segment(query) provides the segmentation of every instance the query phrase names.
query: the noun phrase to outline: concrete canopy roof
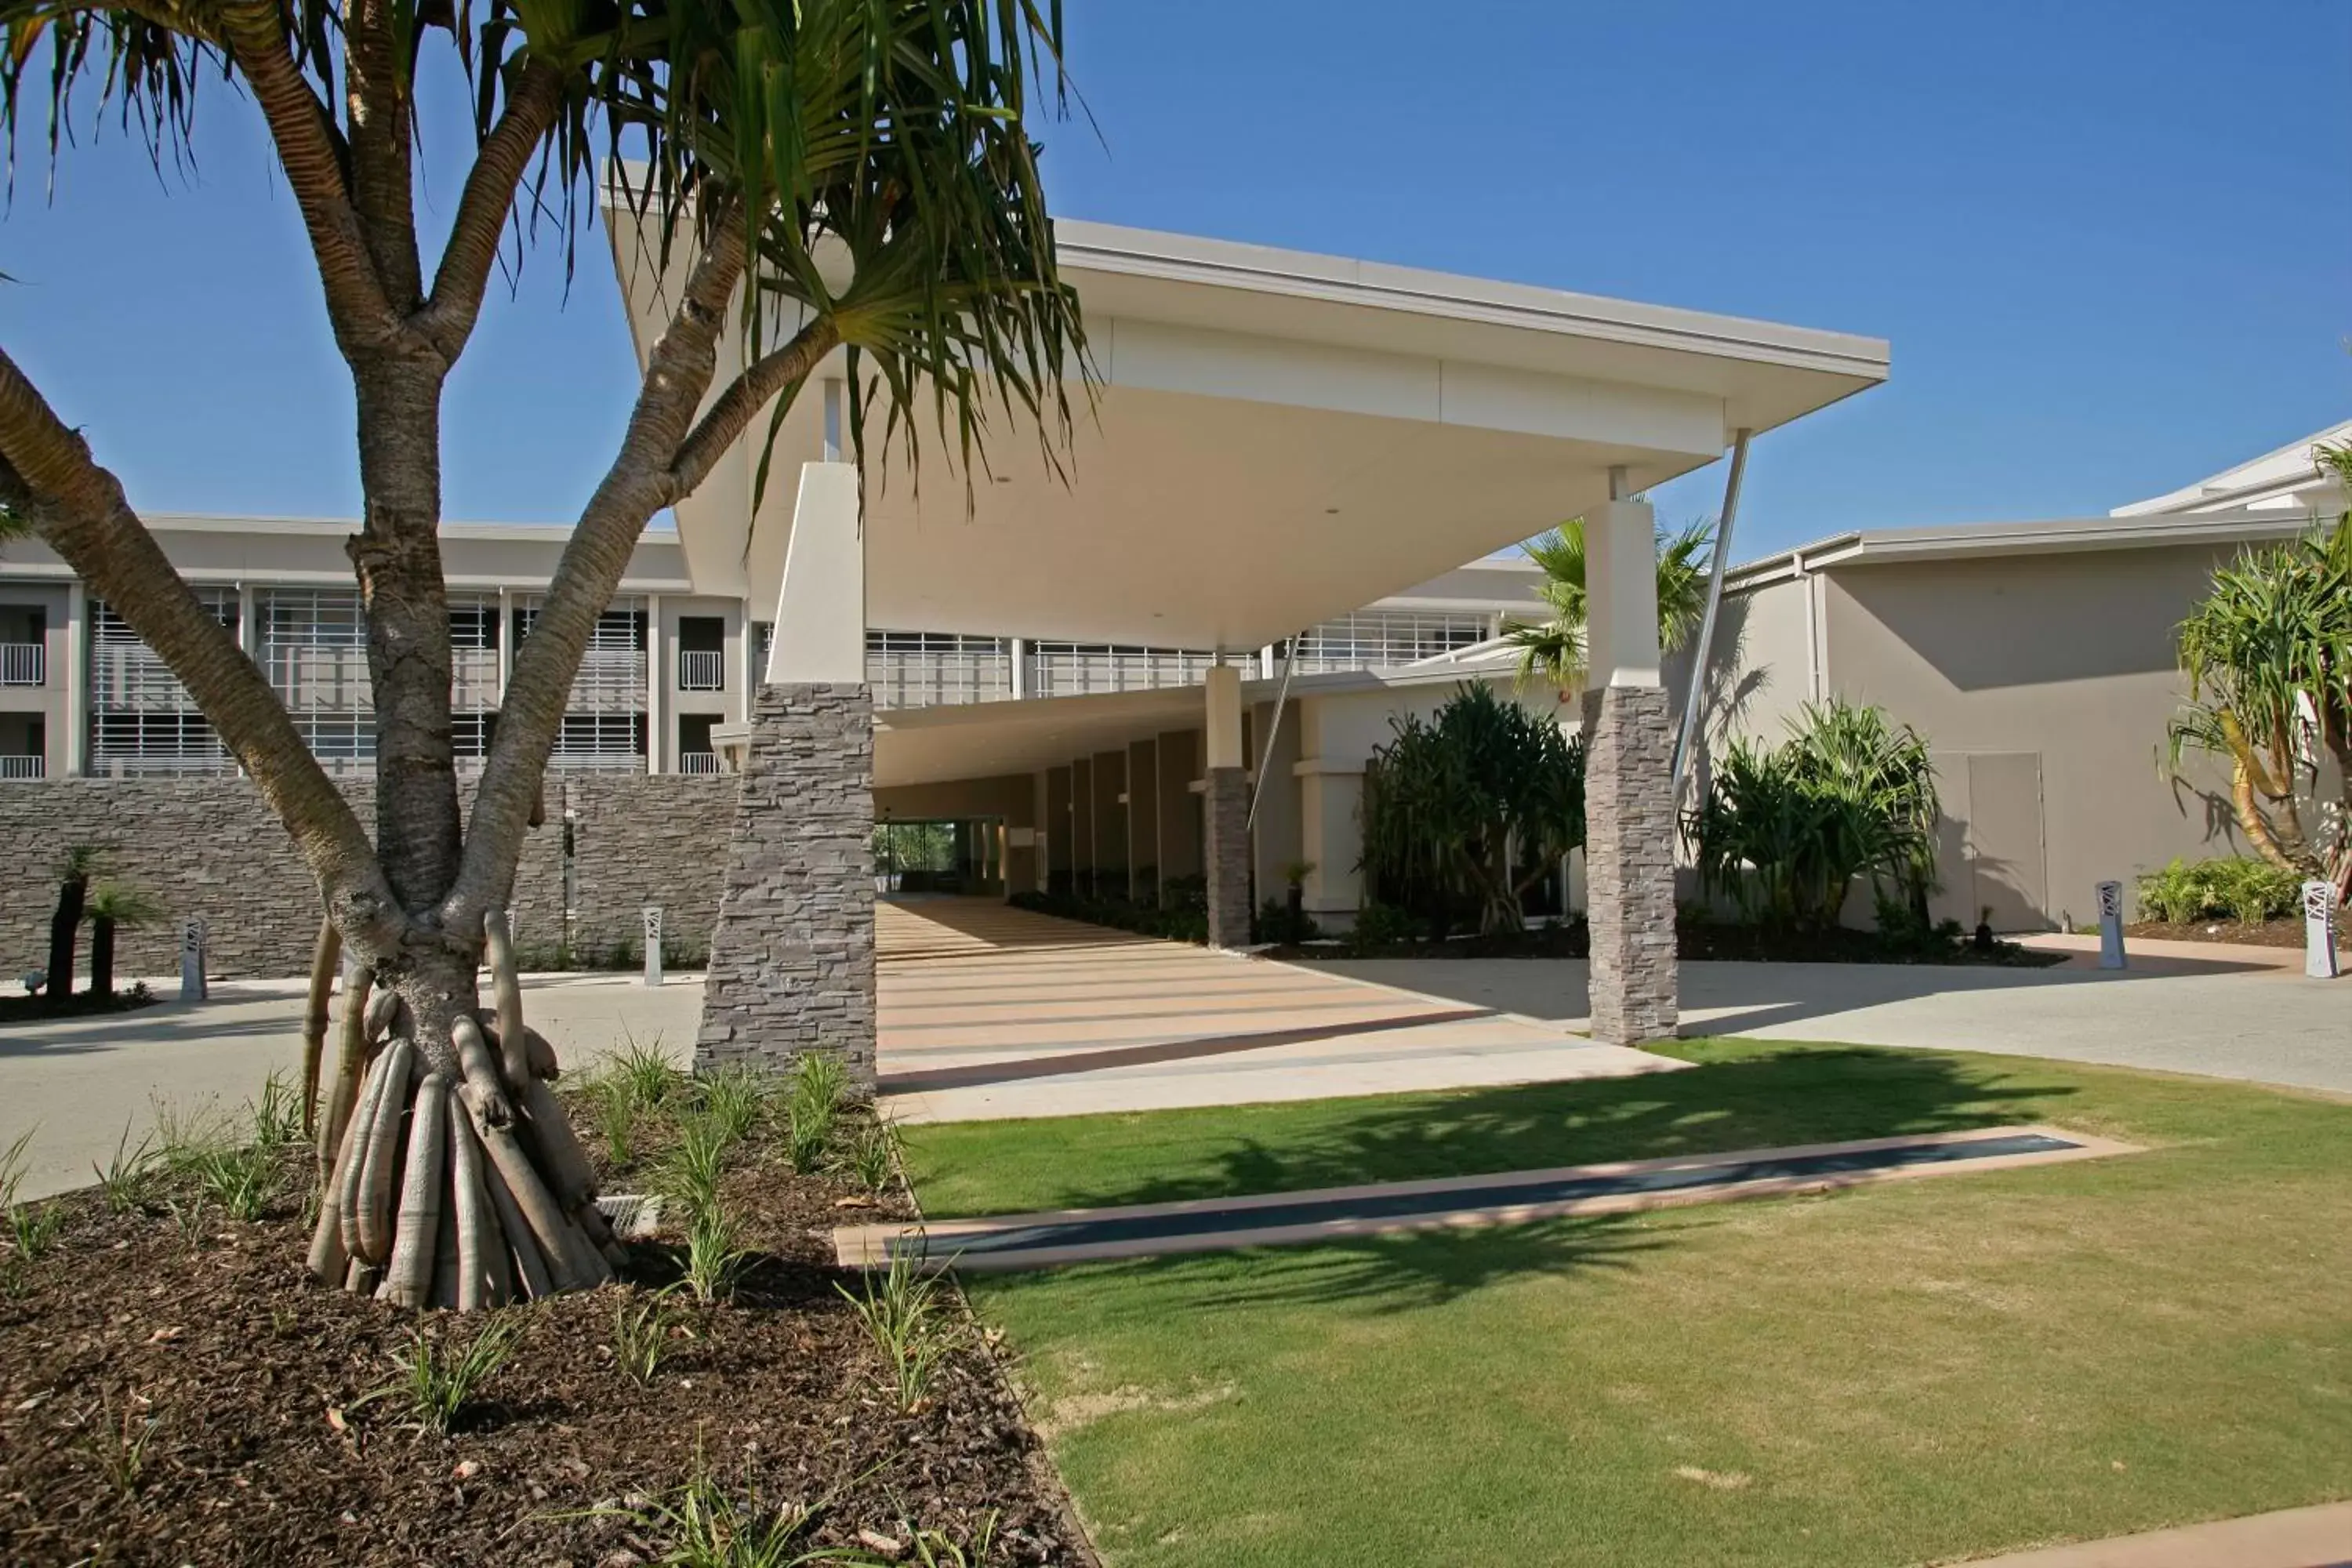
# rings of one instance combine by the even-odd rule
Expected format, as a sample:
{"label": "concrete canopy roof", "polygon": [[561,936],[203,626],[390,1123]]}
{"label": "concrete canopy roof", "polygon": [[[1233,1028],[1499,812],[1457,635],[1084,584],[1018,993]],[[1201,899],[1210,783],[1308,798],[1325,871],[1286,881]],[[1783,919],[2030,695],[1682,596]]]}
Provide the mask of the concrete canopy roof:
{"label": "concrete canopy roof", "polygon": [[[1764,431],[1883,381],[1888,354],[1882,341],[1262,247],[1065,220],[1056,226],[1062,268],[1080,296],[1101,385],[1092,410],[1080,406],[1065,485],[1043,459],[1034,430],[997,423],[987,449],[991,470],[968,488],[934,434],[926,442],[919,489],[895,454],[869,468],[866,509],[867,623],[876,626],[1208,648],[1253,648],[1531,535],[1606,498],[1612,465],[1642,489],[1716,460],[1738,426]],[[822,455],[823,399],[811,394],[782,422],[767,490],[753,506],[756,443],[747,439],[678,511],[679,535],[698,591],[775,602],[799,464]],[[667,316],[661,280],[625,213],[606,208],[641,363]]]}

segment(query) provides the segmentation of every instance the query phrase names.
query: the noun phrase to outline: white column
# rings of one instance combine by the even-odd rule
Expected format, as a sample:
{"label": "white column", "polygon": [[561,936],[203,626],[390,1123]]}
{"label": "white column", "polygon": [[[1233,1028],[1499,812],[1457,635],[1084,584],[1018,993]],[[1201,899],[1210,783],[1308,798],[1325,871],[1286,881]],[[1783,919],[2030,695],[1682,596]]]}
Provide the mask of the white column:
{"label": "white column", "polygon": [[664,700],[667,674],[660,595],[652,595],[647,599],[646,644],[648,672],[646,704],[647,752],[647,773],[665,773],[664,760],[668,749],[665,743]]}
{"label": "white column", "polygon": [[1011,694],[1013,699],[1025,699],[1030,695],[1029,659],[1029,639],[1016,637],[1010,640]]}
{"label": "white column", "polygon": [[1645,502],[1613,500],[1588,510],[1585,517],[1588,595],[1589,687],[1657,687],[1660,683],[1660,649],[1657,627],[1656,579],[1654,512]]}
{"label": "white column", "polygon": [[498,606],[499,625],[497,632],[498,668],[497,674],[497,700],[499,709],[503,708],[512,670],[514,648],[513,590],[502,585],[498,592]]}
{"label": "white column", "polygon": [[862,684],[866,679],[866,592],[864,542],[859,523],[856,469],[847,463],[804,464],[779,595],[766,684]]}
{"label": "white column", "polygon": [[1219,664],[1207,670],[1204,683],[1206,723],[1204,770],[1243,767],[1241,671],[1237,666]]}
{"label": "white column", "polygon": [[65,706],[63,732],[65,747],[62,772],[69,776],[82,776],[87,771],[90,700],[89,679],[89,616],[87,589],[78,577],[68,586],[63,691]]}
{"label": "white column", "polygon": [[736,723],[748,723],[751,717],[751,694],[761,680],[762,672],[759,669],[756,625],[752,616],[751,600],[746,597],[738,602],[739,647],[741,651],[735,682],[734,720]]}

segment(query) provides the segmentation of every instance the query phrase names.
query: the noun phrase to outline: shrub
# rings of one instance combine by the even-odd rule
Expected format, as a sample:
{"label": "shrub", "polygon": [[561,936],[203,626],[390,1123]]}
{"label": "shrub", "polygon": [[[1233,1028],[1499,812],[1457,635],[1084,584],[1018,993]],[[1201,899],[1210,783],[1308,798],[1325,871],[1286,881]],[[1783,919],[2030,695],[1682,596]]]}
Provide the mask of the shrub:
{"label": "shrub", "polygon": [[650,1385],[671,1349],[675,1333],[681,1325],[681,1315],[658,1297],[650,1300],[625,1304],[616,1309],[614,1331],[614,1362],[624,1374],[641,1385]]}
{"label": "shrub", "polygon": [[2248,858],[2219,858],[2191,863],[2177,858],[2160,869],[2141,874],[2136,880],[2136,898],[2141,911],[2167,923],[2187,923],[2202,920],[2229,920],[2249,924],[2292,916],[2298,907],[2301,888],[2294,873],[2263,861]]}
{"label": "shrub", "polygon": [[869,1338],[888,1368],[899,1411],[911,1412],[926,1394],[940,1367],[962,1342],[961,1329],[940,1300],[940,1283],[914,1255],[919,1247],[894,1247],[888,1268],[878,1279],[869,1273],[860,1295],[836,1284],[836,1289],[856,1311]]}
{"label": "shrub", "polygon": [[1352,948],[1374,948],[1406,943],[1421,940],[1425,929],[1422,921],[1408,910],[1394,905],[1373,901],[1362,905],[1346,940]]}

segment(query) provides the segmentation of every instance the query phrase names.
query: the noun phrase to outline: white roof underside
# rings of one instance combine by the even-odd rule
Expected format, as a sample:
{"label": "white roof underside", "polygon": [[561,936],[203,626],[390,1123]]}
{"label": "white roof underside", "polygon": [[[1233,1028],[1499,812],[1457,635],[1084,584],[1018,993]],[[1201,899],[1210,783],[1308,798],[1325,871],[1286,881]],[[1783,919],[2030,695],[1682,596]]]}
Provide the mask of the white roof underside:
{"label": "white roof underside", "polygon": [[[1057,226],[1062,267],[1083,303],[1099,386],[1091,411],[1073,384],[1078,426],[1061,481],[1044,459],[1034,430],[1001,418],[988,443],[989,471],[968,488],[940,437],[927,430],[920,488],[895,452],[868,468],[866,621],[879,626],[1195,647],[1251,648],[1396,592],[1547,528],[1605,498],[1612,465],[1638,491],[1715,460],[1738,426],[1765,431],[1884,380],[1888,354],[1881,341],[1310,255],[1066,220]],[[821,398],[804,395],[783,420],[765,494],[752,506],[755,445],[747,441],[677,512],[680,538],[698,590],[775,602],[798,466],[821,455]],[[641,362],[667,319],[664,292],[621,214],[615,248]]]}

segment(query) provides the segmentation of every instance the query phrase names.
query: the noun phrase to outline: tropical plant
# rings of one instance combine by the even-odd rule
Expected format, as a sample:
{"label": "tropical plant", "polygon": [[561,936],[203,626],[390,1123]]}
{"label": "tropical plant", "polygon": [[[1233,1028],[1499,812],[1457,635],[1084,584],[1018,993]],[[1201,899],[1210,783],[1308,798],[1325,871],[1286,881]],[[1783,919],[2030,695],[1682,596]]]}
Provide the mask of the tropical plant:
{"label": "tropical plant", "polygon": [[[1539,680],[1565,692],[1580,684],[1586,669],[1589,614],[1586,532],[1583,519],[1573,519],[1527,544],[1525,551],[1545,574],[1536,592],[1551,614],[1544,621],[1507,624],[1504,637],[1520,650],[1517,679],[1523,689]],[[1678,649],[1696,629],[1706,606],[1713,544],[1713,525],[1702,521],[1677,531],[1658,531],[1656,594],[1661,649]]]}
{"label": "tropical plant", "polygon": [[438,1343],[422,1329],[411,1330],[407,1348],[393,1356],[401,1375],[354,1400],[353,1408],[380,1400],[390,1401],[422,1430],[446,1435],[464,1409],[509,1361],[528,1325],[522,1319],[510,1315],[489,1317],[460,1344],[454,1334],[446,1343]]}
{"label": "tropical plant", "polygon": [[1444,920],[1460,909],[1475,909],[1482,933],[1523,930],[1522,902],[1528,891],[1584,840],[1584,742],[1562,733],[1557,723],[1503,699],[1486,683],[1466,683],[1426,721],[1408,712],[1391,719],[1392,740],[1376,750],[1365,771],[1362,804],[1364,871],[1369,897]]}
{"label": "tropical plant", "polygon": [[[2246,551],[2212,575],[2210,592],[2178,630],[2178,660],[2189,682],[2189,698],[2168,725],[2163,767],[2169,777],[2181,780],[2189,753],[2211,754],[2229,769],[2231,812],[2246,842],[2263,860],[2299,879],[2324,879],[2335,884],[2339,898],[2352,898],[2352,510],[2326,529],[2317,528],[2294,543]],[[2352,484],[2352,447],[2322,447],[2315,456]],[[2334,799],[2323,798],[2323,758],[2334,759]]]}
{"label": "tropical plant", "polygon": [[91,927],[89,976],[90,994],[103,1000],[114,995],[114,965],[118,929],[153,924],[164,919],[164,909],[156,898],[133,885],[111,882],[100,884],[89,896],[85,910]]}
{"label": "tropical plant", "polygon": [[2139,909],[2158,921],[2173,923],[2224,919],[2250,924],[2293,915],[2300,900],[2299,879],[2293,873],[2264,861],[2238,858],[2214,858],[2192,862],[2177,858],[2163,868],[2139,875],[2134,889]]}
{"label": "tropical plant", "polygon": [[1839,701],[1803,708],[1789,723],[1790,738],[1776,749],[1737,738],[1722,748],[1705,796],[1685,820],[1703,889],[1727,895],[1748,921],[1781,929],[1820,930],[1835,925],[1853,882],[1867,878],[1883,910],[1886,883],[1900,890],[1893,907],[1907,910],[1911,926],[1925,926],[1927,895],[1933,889],[1938,808],[1926,742],[1910,728],[1889,726],[1882,711]]}
{"label": "tropical plant", "polygon": [[103,869],[106,851],[94,846],[79,845],[68,847],[59,857],[55,867],[58,893],[50,922],[47,968],[43,992],[52,1004],[61,1004],[71,998],[79,929],[85,913],[90,883]]}
{"label": "tropical plant", "polygon": [[[390,1267],[394,1300],[425,1294],[443,1223],[467,1237],[465,1277],[522,1222],[551,1289],[591,1286],[609,1275],[590,1168],[547,1085],[553,1054],[525,1033],[511,958],[494,935],[583,650],[649,520],[692,493],[741,437],[770,442],[817,366],[845,349],[851,447],[863,463],[871,437],[914,467],[929,420],[971,482],[995,417],[1034,434],[1057,468],[1072,428],[1064,375],[1087,364],[1076,294],[1060,279],[1030,119],[1041,60],[1059,78],[1059,0],[623,0],[618,5],[421,6],[400,0],[217,0],[118,8],[49,0],[0,0],[0,114],[15,151],[27,104],[54,168],[90,100],[141,138],[158,170],[189,153],[199,102],[253,106],[274,144],[354,393],[362,528],[348,546],[364,613],[376,740],[373,835],[324,771],[261,671],[177,575],[89,437],[0,353],[0,510],[23,519],[163,659],[286,826],[319,884],[336,939],[387,1000],[365,1035],[351,1030],[317,1131],[330,1190],[358,1201],[323,1205],[310,1264],[322,1278],[366,1289]],[[438,547],[442,393],[473,337],[493,272],[552,231],[566,259],[596,201],[601,150],[627,239],[667,284],[625,432],[581,514],[510,676],[478,788],[461,814],[454,763],[448,602]],[[403,1127],[446,1127],[450,1088],[474,1134],[446,1151],[461,1184],[445,1205],[436,1181],[388,1183]],[[417,147],[468,141],[474,153],[446,206],[447,239],[428,267],[415,204]],[[428,66],[463,70],[477,90],[459,122],[425,124],[417,78]],[[487,947],[499,1001],[489,1023],[476,982]],[[52,995],[70,992],[70,948],[50,968]],[[495,1166],[514,1203],[492,1206],[482,1173]],[[730,331],[743,357],[720,370]],[[197,93],[217,73],[236,90]]]}
{"label": "tropical plant", "polygon": [[965,1340],[963,1329],[941,1294],[940,1281],[920,1258],[920,1247],[894,1247],[887,1268],[877,1276],[869,1272],[859,1293],[839,1285],[835,1288],[850,1305],[887,1369],[898,1407],[903,1412],[912,1411],[929,1391],[940,1369]]}

